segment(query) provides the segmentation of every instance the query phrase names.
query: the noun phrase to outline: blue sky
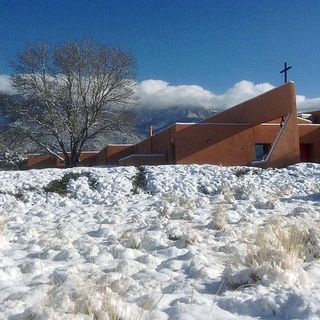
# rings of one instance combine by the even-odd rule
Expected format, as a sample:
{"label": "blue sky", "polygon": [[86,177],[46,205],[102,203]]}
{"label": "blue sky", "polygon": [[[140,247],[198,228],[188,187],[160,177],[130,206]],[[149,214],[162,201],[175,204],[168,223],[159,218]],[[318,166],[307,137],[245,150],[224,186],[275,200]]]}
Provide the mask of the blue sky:
{"label": "blue sky", "polygon": [[289,74],[289,80],[296,81],[297,93],[312,98],[320,96],[320,0],[297,1],[273,0],[231,0],[227,1],[219,0],[87,0],[0,0],[0,74],[10,74],[7,60],[27,44],[39,40],[44,40],[55,43],[71,39],[92,38],[102,43],[114,44],[131,51],[137,60],[137,76],[139,81],[151,79],[163,80],[174,86],[181,85],[197,85],[216,94],[223,94],[241,80],[247,80],[257,84],[266,82],[276,86],[283,82],[283,77],[279,74],[285,60],[293,67]]}

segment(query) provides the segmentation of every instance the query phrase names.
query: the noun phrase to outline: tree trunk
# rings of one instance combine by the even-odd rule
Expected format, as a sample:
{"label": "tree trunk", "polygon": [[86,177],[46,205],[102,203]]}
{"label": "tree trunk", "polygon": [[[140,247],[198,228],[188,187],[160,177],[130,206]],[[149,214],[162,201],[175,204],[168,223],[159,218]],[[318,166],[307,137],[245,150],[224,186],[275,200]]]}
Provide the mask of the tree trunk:
{"label": "tree trunk", "polygon": [[65,167],[67,168],[71,168],[77,166],[80,161],[80,156],[78,152],[73,150],[72,149],[71,155],[66,159],[65,160]]}

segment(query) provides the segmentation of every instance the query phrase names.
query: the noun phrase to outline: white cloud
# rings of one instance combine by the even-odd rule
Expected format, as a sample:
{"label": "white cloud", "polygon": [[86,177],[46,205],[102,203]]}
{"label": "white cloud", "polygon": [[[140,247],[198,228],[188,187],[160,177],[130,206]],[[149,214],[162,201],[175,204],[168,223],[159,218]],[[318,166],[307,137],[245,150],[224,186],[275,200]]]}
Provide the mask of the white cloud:
{"label": "white cloud", "polygon": [[233,106],[257,96],[274,88],[274,86],[268,83],[255,84],[252,82],[246,80],[242,80],[234,85],[231,89],[228,90],[223,94],[216,96],[214,106],[214,110],[223,110]]}
{"label": "white cloud", "polygon": [[299,112],[305,112],[317,110],[320,110],[320,97],[316,98],[307,99],[305,96],[299,95],[296,96],[297,107]]}
{"label": "white cloud", "polygon": [[[243,80],[239,82],[222,94],[216,94],[197,85],[180,85],[174,86],[163,80],[154,80],[150,79],[138,83],[136,90],[136,94],[140,99],[140,103],[144,106],[152,108],[165,108],[173,106],[198,106],[219,111],[224,110],[233,106],[275,88],[272,84],[268,83],[255,84],[251,81]],[[297,95],[297,106],[299,112],[316,110],[320,109],[320,97],[309,99],[301,95]],[[0,92],[6,92],[13,95],[15,92],[10,83],[10,77],[4,74],[0,74]]]}
{"label": "white cloud", "polygon": [[15,91],[12,87],[10,83],[10,77],[8,75],[0,74],[0,92],[6,92],[4,93],[14,94],[15,92]]}
{"label": "white cloud", "polygon": [[202,106],[208,108],[212,108],[215,95],[209,91],[204,89],[197,85],[181,85],[175,86],[169,85],[169,83],[162,80],[145,80],[138,84],[136,90],[136,94],[140,99],[141,104],[145,106],[156,108],[163,108],[171,106]]}
{"label": "white cloud", "polygon": [[[174,86],[162,80],[145,80],[138,84],[136,91],[142,105],[152,108],[164,108],[172,106],[199,106],[219,111],[224,110],[252,98],[270,90],[274,88],[273,84],[267,83],[255,84],[251,81],[243,80],[237,83],[231,88],[224,93],[219,95],[209,91],[197,85],[182,85]],[[297,95],[297,106],[299,112],[316,110],[320,109],[320,97],[318,98],[309,99],[301,95]]]}
{"label": "white cloud", "polygon": [[146,80],[139,83],[136,92],[137,96],[139,97],[142,105],[154,108],[163,108],[173,106],[199,106],[216,110],[223,110],[272,89],[272,85],[267,83],[257,84],[244,80],[237,83],[223,94],[217,95],[197,85],[183,85],[173,86],[162,80]]}

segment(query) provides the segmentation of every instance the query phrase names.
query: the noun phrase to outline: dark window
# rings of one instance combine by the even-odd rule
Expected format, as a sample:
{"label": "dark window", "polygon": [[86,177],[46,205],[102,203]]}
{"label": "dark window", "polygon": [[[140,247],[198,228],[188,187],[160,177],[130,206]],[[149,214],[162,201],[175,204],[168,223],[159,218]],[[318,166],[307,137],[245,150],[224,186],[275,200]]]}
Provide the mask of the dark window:
{"label": "dark window", "polygon": [[303,162],[308,162],[312,161],[312,144],[300,144],[300,161]]}
{"label": "dark window", "polygon": [[269,153],[271,146],[270,144],[255,144],[255,160],[257,161],[261,161],[266,159]]}

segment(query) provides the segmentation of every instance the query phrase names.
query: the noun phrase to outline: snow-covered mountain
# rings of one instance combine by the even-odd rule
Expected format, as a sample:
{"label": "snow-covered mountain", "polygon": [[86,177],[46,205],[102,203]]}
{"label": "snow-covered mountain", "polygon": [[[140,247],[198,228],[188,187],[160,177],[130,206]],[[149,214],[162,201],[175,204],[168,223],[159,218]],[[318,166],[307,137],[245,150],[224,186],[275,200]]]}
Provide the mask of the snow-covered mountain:
{"label": "snow-covered mountain", "polygon": [[320,319],[320,226],[319,195],[320,164],[302,163],[281,170],[201,165],[144,167],[139,169],[132,167],[57,169],[0,172],[0,319],[79,319],[167,320],[172,319],[206,320],[295,319]]}
{"label": "snow-covered mountain", "polygon": [[175,106],[161,109],[154,109],[146,107],[140,107],[135,110],[134,113],[137,119],[137,129],[140,134],[146,134],[149,125],[153,125],[156,132],[167,127],[176,122],[197,122],[210,116],[214,114],[214,111],[201,107],[173,107]]}
{"label": "snow-covered mountain", "polygon": [[10,118],[8,116],[4,116],[0,115],[0,127],[6,126],[6,125],[10,123]]}
{"label": "snow-covered mountain", "polygon": [[146,138],[148,134],[148,129],[150,125],[152,125],[155,133],[156,133],[176,122],[185,122],[190,123],[197,122],[210,116],[215,112],[201,107],[171,107],[159,109],[155,109],[139,106],[132,111],[132,116],[135,120],[136,126],[134,127],[128,132],[115,131],[104,137],[100,137],[94,141],[90,141],[86,146],[86,149],[101,149],[108,143],[136,143]]}
{"label": "snow-covered mountain", "polygon": [[[137,106],[134,110],[133,108],[131,115],[135,120],[136,125],[129,131],[124,132],[120,131],[115,131],[105,136],[101,136],[92,141],[89,141],[85,146],[85,150],[99,150],[109,143],[136,143],[146,138],[148,133],[148,128],[152,124],[156,133],[176,122],[197,122],[213,114],[214,111],[206,109],[202,107],[171,107],[159,109],[154,109],[147,107]],[[1,106],[0,108],[0,127],[6,125],[10,122],[10,118],[5,115],[1,115]]]}

